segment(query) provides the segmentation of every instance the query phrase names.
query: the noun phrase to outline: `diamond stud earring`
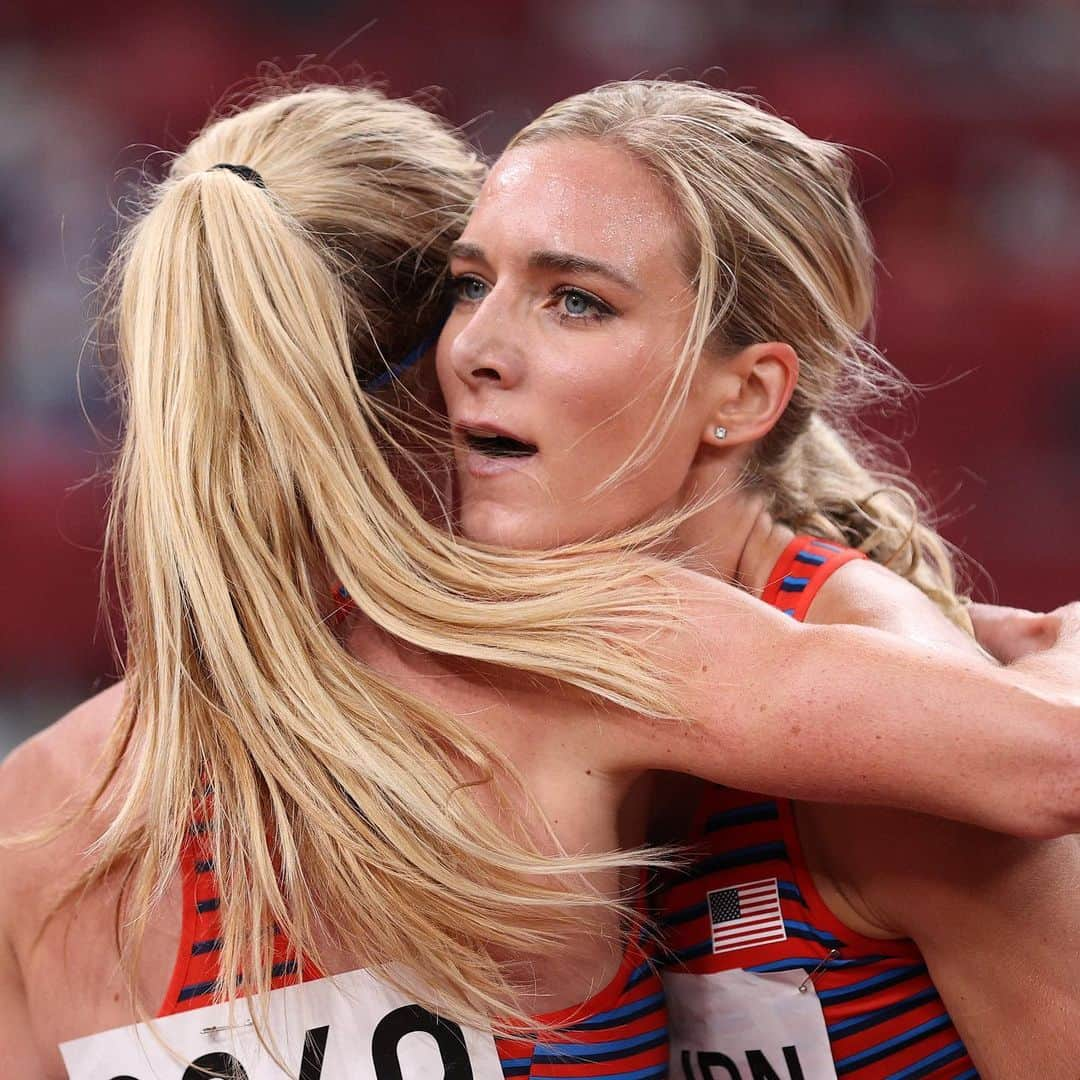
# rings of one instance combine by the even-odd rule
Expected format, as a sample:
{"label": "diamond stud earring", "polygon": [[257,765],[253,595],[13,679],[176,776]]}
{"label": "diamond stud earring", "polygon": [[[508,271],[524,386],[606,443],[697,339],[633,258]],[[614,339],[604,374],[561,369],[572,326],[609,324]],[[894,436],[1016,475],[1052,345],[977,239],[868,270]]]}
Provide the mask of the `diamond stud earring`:
{"label": "diamond stud earring", "polygon": [[727,428],[718,425],[714,427],[714,436],[718,441],[726,439],[727,434]]}

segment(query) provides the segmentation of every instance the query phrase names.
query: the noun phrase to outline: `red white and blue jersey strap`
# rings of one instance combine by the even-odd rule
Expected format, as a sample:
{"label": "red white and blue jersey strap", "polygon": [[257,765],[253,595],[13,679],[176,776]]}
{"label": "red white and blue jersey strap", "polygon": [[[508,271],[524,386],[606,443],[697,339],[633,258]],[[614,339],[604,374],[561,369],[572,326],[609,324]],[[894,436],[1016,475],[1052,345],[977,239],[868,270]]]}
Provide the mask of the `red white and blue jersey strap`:
{"label": "red white and blue jersey strap", "polygon": [[867,558],[857,550],[845,547],[834,542],[806,536],[796,536],[788,545],[770,575],[762,596],[764,602],[773,606],[799,621],[803,621],[819,589],[834,572],[850,561]]}

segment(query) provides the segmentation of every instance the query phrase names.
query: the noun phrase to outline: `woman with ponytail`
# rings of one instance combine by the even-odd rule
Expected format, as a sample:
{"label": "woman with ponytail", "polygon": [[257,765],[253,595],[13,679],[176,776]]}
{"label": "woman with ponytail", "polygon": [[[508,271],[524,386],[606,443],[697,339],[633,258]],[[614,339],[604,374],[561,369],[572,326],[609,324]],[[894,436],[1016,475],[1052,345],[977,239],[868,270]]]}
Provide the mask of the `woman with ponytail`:
{"label": "woman with ponytail", "polygon": [[[4,767],[0,820],[24,841],[2,851],[0,1033],[5,1075],[71,1077],[398,1076],[433,1064],[457,1076],[663,1075],[668,1060],[662,997],[643,926],[639,874],[670,854],[647,848],[640,787],[656,768],[808,798],[836,797],[912,807],[1025,833],[1060,834],[1080,818],[1070,770],[1080,752],[1080,702],[1065,676],[1078,651],[1076,635],[1004,672],[869,629],[799,626],[729,585],[649,556],[671,530],[634,516],[549,552],[508,552],[454,538],[439,516],[442,485],[422,425],[400,419],[432,395],[421,370],[396,378],[443,321],[443,269],[483,175],[464,143],[424,110],[365,89],[320,89],[272,96],[208,126],[175,161],[119,244],[110,281],[117,338],[115,381],[125,420],[109,528],[127,630],[124,679],[15,753]],[[520,454],[512,432],[489,422],[468,432],[491,452]],[[857,773],[838,762],[830,746],[841,737],[865,761]],[[862,668],[822,682],[820,671],[856,655]],[[961,746],[966,775],[955,784],[944,753]],[[356,605],[350,621],[337,618],[345,595]]]}
{"label": "woman with ponytail", "polygon": [[[872,314],[874,258],[845,154],[738,96],[690,84],[638,81],[605,86],[555,105],[515,137],[490,176],[450,263],[458,302],[439,343],[438,368],[458,447],[461,523],[469,538],[528,549],[610,531],[664,512],[679,517],[667,549],[691,565],[735,583],[799,622],[877,627],[980,661],[947,546],[928,522],[923,500],[908,478],[885,471],[857,425],[860,407],[896,399],[907,387],[864,336]],[[689,1080],[712,1076],[885,1078],[1055,1075],[1061,1062],[1080,1060],[1080,1034],[1065,1020],[1076,1004],[1075,958],[1080,938],[1074,891],[1080,872],[1078,838],[1029,842],[894,808],[842,806],[839,789],[820,793],[827,803],[768,798],[773,782],[737,782],[734,762],[723,787],[671,775],[654,790],[656,841],[692,844],[689,865],[669,874],[652,901],[669,950],[666,976],[672,1069]],[[817,740],[837,771],[861,775],[874,758],[807,717],[822,683],[791,714],[792,741]],[[477,434],[495,419],[527,449],[511,470],[493,466],[493,447]],[[856,652],[833,667],[820,656],[820,682],[876,678]],[[952,783],[964,785],[966,746],[956,741],[944,752]],[[915,721],[926,701],[914,686],[901,703]],[[847,714],[855,727],[877,728],[875,711]],[[878,750],[890,757],[892,735],[880,732]],[[729,642],[745,629],[730,623]]]}

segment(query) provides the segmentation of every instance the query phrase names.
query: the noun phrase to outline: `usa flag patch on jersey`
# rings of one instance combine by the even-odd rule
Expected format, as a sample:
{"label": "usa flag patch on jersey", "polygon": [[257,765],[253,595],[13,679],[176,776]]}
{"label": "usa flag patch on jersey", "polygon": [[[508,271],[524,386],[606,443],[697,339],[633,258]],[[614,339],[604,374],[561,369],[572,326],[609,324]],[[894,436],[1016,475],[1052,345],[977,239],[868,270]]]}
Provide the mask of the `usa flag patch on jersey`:
{"label": "usa flag patch on jersey", "polygon": [[768,878],[710,891],[707,895],[712,936],[712,952],[716,954],[785,940],[787,936],[780,905],[778,882],[776,878]]}

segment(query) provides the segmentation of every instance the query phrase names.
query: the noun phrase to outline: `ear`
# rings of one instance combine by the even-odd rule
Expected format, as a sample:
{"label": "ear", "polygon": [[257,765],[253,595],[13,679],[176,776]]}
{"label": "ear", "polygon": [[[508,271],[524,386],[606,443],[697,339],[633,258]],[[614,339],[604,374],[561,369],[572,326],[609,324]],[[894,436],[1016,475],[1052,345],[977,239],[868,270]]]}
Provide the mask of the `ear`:
{"label": "ear", "polygon": [[710,405],[707,424],[702,434],[703,443],[715,446],[732,446],[758,441],[771,431],[788,405],[796,385],[799,372],[799,359],[792,346],[781,342],[768,342],[749,345],[726,357],[714,361],[716,368],[707,379],[705,389]]}

